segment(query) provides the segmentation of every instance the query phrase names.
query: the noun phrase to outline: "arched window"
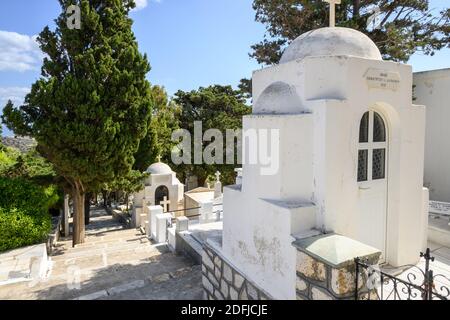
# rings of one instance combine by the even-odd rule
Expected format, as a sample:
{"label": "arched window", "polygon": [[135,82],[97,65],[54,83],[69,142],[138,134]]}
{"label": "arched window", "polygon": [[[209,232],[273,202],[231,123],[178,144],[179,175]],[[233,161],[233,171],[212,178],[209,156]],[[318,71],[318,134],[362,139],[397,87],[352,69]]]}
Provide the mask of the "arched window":
{"label": "arched window", "polygon": [[166,209],[169,210],[169,205],[164,203],[165,201],[166,203],[168,199],[169,201],[169,191],[167,187],[165,186],[159,186],[155,191],[155,205],[159,205],[161,204],[164,206],[168,205]]}
{"label": "arched window", "polygon": [[378,113],[373,111],[368,111],[363,116],[360,125],[359,136],[358,159],[358,182],[363,182],[368,181],[386,179],[387,148],[387,132],[385,123],[382,116]]}

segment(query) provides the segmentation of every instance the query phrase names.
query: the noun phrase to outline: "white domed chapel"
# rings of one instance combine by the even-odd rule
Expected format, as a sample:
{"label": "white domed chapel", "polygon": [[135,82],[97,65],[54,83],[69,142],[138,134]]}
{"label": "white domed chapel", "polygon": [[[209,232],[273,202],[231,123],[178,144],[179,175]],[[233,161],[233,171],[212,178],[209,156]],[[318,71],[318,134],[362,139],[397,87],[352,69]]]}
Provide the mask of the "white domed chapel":
{"label": "white domed chapel", "polygon": [[[279,64],[253,72],[253,114],[243,118],[243,130],[275,130],[279,131],[278,148],[279,170],[273,175],[262,174],[263,164],[253,164],[243,158],[242,184],[224,188],[223,239],[215,248],[219,254],[257,286],[277,299],[296,299],[297,250],[293,243],[311,237],[327,234],[336,234],[353,240],[381,253],[381,261],[396,266],[417,262],[426,242],[428,192],[423,187],[425,107],[412,104],[412,68],[408,65],[383,60],[378,48],[366,35],[354,29],[331,27],[311,31],[299,36],[285,51]],[[249,146],[244,144],[244,155],[249,152]],[[326,251],[330,255],[340,258],[338,253]]]}
{"label": "white domed chapel", "polygon": [[183,199],[184,193],[184,185],[178,179],[175,172],[166,164],[160,161],[149,166],[146,171],[149,175],[145,181],[145,189],[134,195],[133,211],[133,224],[137,227],[143,224],[144,220],[140,218],[143,216],[146,220],[148,208],[150,206],[162,205],[164,212],[174,211],[178,210],[179,202]]}

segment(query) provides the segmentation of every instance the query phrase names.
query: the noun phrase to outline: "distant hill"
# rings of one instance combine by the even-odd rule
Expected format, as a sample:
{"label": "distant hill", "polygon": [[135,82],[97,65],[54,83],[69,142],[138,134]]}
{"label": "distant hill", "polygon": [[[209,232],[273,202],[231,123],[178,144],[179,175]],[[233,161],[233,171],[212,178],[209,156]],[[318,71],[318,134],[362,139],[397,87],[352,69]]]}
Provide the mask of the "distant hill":
{"label": "distant hill", "polygon": [[1,137],[1,140],[2,144],[8,147],[16,148],[17,149],[24,153],[28,152],[29,151],[34,147],[36,146],[36,141],[32,138],[28,137],[24,137],[17,136],[13,137]]}

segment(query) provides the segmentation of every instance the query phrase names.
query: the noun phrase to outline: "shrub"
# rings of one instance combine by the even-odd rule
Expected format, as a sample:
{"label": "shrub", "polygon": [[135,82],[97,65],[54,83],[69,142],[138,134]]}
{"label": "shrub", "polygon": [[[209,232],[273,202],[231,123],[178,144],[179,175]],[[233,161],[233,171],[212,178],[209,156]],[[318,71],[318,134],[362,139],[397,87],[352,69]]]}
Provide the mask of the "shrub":
{"label": "shrub", "polygon": [[15,165],[17,161],[16,162],[17,157],[21,154],[19,152],[11,148],[7,148],[1,145],[0,146],[0,175],[3,175],[2,176],[7,172]]}
{"label": "shrub", "polygon": [[15,209],[9,209],[0,208],[0,252],[12,249],[39,243],[45,240],[51,228],[51,220],[49,215],[29,215],[22,211]]}
{"label": "shrub", "polygon": [[59,198],[56,186],[42,187],[21,178],[10,179],[8,178],[0,178],[0,252],[3,251],[34,244],[44,241],[51,228],[51,218],[48,212],[49,208],[55,205]]}

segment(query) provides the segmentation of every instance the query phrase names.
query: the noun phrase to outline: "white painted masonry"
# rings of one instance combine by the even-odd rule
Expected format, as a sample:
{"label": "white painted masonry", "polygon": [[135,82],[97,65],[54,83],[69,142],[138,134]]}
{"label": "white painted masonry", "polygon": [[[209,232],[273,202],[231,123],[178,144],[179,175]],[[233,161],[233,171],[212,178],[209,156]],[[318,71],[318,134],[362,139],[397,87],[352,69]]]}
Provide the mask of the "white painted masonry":
{"label": "white painted masonry", "polygon": [[[223,255],[260,287],[277,299],[296,299],[296,250],[292,245],[294,239],[321,232],[334,232],[368,244],[382,251],[386,262],[394,266],[417,262],[419,251],[423,249],[426,219],[423,179],[425,123],[425,107],[412,104],[412,70],[408,65],[380,60],[373,50],[374,43],[362,36],[355,37],[355,31],[343,28],[322,29],[323,34],[333,32],[332,43],[320,38],[313,41],[315,50],[299,56],[282,59],[285,63],[254,72],[253,77],[253,98],[256,102],[252,114],[243,118],[243,129],[279,129],[279,171],[274,175],[261,175],[261,166],[244,161],[241,185],[224,188]],[[360,125],[363,115],[369,111],[376,111],[384,120],[387,130],[387,158],[383,192],[376,193],[378,181],[358,182],[358,152]],[[357,40],[346,53],[339,43],[351,43]],[[364,236],[370,233],[384,236],[376,239]],[[250,147],[244,141],[244,156]],[[336,47],[341,51],[336,56]]]}
{"label": "white painted masonry", "polygon": [[163,208],[160,206],[149,206],[148,209],[148,220],[150,224],[150,237],[155,240],[157,239],[157,228],[156,217],[159,215],[163,214]]}
{"label": "white painted masonry", "polygon": [[450,181],[448,177],[450,176],[450,141],[448,138],[450,135],[450,127],[449,123],[450,115],[450,68],[446,69],[436,70],[414,73],[414,95],[418,104],[423,104],[427,106],[426,132],[425,155],[425,164],[424,183],[430,190],[430,199],[436,201],[450,202]]}
{"label": "white painted masonry", "polygon": [[165,243],[168,239],[167,231],[168,225],[169,222],[172,217],[169,213],[165,213],[161,214],[157,214],[155,218],[156,230],[156,234],[155,241],[158,243]]}
{"label": "white painted masonry", "polygon": [[[157,205],[161,203],[157,203],[156,194],[158,188],[166,188],[168,193],[166,197],[170,203],[168,206],[168,211],[177,210],[180,202],[183,198],[184,189],[184,185],[177,179],[176,175],[166,163],[158,162],[151,165],[147,170],[150,175],[145,181],[145,189],[135,194],[134,194],[132,218],[133,224],[136,227],[145,227],[145,222],[141,217],[141,215],[147,215],[149,206]],[[165,202],[163,197],[160,201]]]}

